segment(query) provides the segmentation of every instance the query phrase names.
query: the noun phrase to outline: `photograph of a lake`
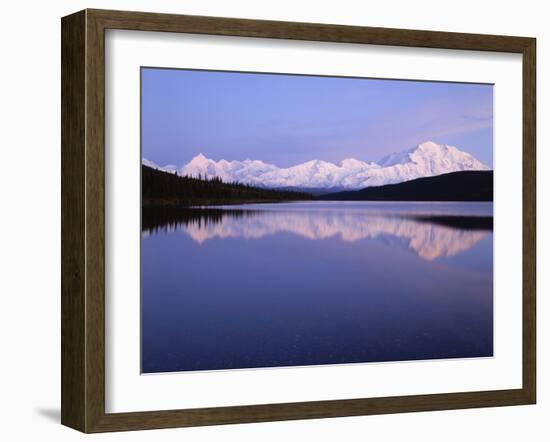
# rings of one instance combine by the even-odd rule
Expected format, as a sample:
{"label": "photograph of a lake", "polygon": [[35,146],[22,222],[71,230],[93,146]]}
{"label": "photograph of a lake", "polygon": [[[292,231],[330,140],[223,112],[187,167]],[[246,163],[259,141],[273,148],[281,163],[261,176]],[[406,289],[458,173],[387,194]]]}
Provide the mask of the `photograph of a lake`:
{"label": "photograph of a lake", "polygon": [[341,364],[371,364],[493,357],[493,84],[469,83],[141,67],[141,230],[141,247],[140,314],[141,374],[205,371],[305,367]]}
{"label": "photograph of a lake", "polygon": [[144,211],[142,238],[142,373],[265,367],[493,356],[492,228],[492,202],[454,203],[339,202],[313,201]]}

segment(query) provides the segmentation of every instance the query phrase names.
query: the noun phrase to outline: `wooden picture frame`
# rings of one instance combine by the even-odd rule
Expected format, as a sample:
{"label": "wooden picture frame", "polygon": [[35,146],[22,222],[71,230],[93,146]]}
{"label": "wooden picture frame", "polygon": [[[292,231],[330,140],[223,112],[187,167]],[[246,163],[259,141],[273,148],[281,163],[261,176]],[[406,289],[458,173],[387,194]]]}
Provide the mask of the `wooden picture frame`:
{"label": "wooden picture frame", "polygon": [[[528,404],[534,404],[536,399],[536,316],[535,297],[536,267],[536,160],[535,156],[536,136],[536,41],[532,38],[302,23],[100,10],[85,10],[62,18],[62,409],[61,416],[62,424],[84,432],[97,432],[333,417]],[[305,402],[109,414],[105,410],[105,116],[105,29],[134,30],[365,44],[517,53],[523,56],[523,375],[523,386],[519,389]]]}

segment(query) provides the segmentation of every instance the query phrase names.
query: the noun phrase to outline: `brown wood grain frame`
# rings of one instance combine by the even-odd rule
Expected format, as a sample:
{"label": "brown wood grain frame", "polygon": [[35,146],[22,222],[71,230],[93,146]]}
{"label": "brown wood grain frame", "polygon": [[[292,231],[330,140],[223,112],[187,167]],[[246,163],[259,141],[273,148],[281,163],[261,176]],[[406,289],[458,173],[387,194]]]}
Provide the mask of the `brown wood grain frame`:
{"label": "brown wood grain frame", "polygon": [[[333,417],[528,404],[536,402],[536,174],[536,42],[535,38],[286,22],[101,10],[85,10],[62,18],[62,306],[62,406],[61,419],[63,424],[84,432],[97,432]],[[122,413],[105,413],[105,85],[105,33],[107,29],[153,31],[315,41],[463,50],[490,51],[522,54],[523,74],[523,386],[518,389],[355,399]]]}

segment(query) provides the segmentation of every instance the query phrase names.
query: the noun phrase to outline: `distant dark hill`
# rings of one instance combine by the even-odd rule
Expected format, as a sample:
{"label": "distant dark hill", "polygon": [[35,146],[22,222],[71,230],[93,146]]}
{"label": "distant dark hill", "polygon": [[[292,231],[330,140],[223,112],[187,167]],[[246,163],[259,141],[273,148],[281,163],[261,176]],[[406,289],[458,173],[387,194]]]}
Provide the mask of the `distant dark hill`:
{"label": "distant dark hill", "polygon": [[327,200],[342,200],[359,201],[363,200],[380,201],[493,201],[493,171],[460,171],[431,177],[421,178],[405,182],[375,187],[370,187],[355,191],[346,191],[321,195],[318,199]]}
{"label": "distant dark hill", "polygon": [[306,200],[313,199],[312,195],[305,193],[260,188],[244,184],[223,182],[218,177],[210,178],[198,178],[183,176],[158,170],[142,165],[142,203],[143,207],[156,206],[166,207],[173,206],[207,205],[234,204],[287,201],[296,200]]}

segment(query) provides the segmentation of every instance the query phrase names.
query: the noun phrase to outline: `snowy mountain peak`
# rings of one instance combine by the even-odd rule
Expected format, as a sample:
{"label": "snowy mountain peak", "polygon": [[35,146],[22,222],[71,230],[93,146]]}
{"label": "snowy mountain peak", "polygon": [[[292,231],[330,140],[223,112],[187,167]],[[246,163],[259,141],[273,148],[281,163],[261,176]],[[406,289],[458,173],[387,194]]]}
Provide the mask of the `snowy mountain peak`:
{"label": "snowy mountain peak", "polygon": [[389,166],[397,164],[403,164],[409,162],[414,161],[414,157],[421,157],[437,155],[445,155],[446,150],[449,150],[449,146],[438,144],[432,141],[428,141],[418,145],[411,149],[404,151],[392,153],[382,158],[379,162],[380,165],[385,166]]}
{"label": "snowy mountain peak", "polygon": [[[465,170],[488,170],[489,168],[471,155],[454,147],[427,141],[407,151],[390,154],[376,163],[369,163],[351,158],[343,159],[339,165],[321,160],[313,160],[286,168],[281,168],[259,160],[231,161],[224,160],[214,161],[200,153],[180,169],[180,175],[211,177],[216,176],[227,182],[235,181],[263,187],[278,188],[355,189],[397,183],[418,178]],[[173,171],[175,166],[161,167],[143,158],[143,164],[159,169]]]}
{"label": "snowy mountain peak", "polygon": [[415,148],[412,150],[431,151],[439,151],[447,149],[449,146],[445,145],[441,145],[436,143],[432,141],[427,141],[425,142],[420,144]]}
{"label": "snowy mountain peak", "polygon": [[456,148],[445,144],[438,144],[434,142],[429,141],[420,144],[411,150],[410,154],[414,155],[417,154],[425,156],[427,155],[432,156],[442,156],[450,154],[459,153],[465,153],[460,151]]}
{"label": "snowy mountain peak", "polygon": [[211,161],[206,156],[201,153],[199,153],[193,157],[189,163],[190,164],[205,164]]}
{"label": "snowy mountain peak", "polygon": [[342,168],[351,169],[356,169],[373,167],[377,167],[377,163],[368,163],[358,160],[352,158],[348,158],[341,161],[340,165]]}

